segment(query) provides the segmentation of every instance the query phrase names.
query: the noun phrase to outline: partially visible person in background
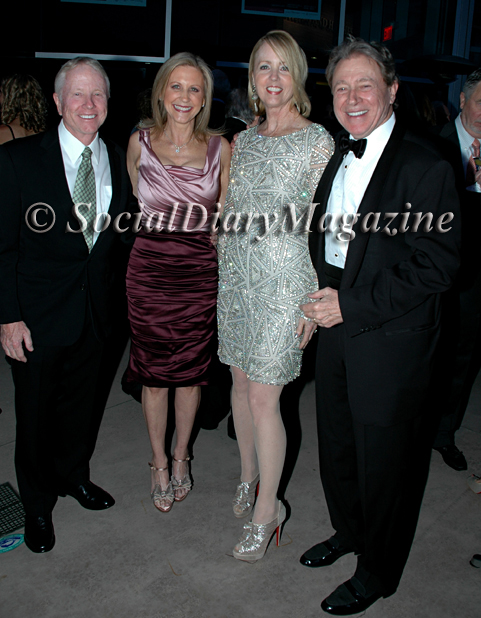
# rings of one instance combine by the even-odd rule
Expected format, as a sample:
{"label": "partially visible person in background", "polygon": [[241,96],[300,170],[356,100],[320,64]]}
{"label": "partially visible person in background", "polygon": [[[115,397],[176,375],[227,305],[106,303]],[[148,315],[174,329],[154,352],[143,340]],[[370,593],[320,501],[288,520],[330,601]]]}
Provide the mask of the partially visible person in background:
{"label": "partially visible person in background", "polygon": [[440,422],[433,448],[439,452],[446,464],[456,471],[467,470],[467,460],[455,443],[455,433],[461,426],[468,404],[473,385],[481,367],[481,247],[474,222],[478,220],[481,198],[480,142],[481,138],[481,67],[469,75],[460,94],[460,113],[456,118],[443,126],[439,133],[439,148],[454,170],[457,191],[461,207],[461,265],[454,285],[443,297],[442,335],[437,355],[439,365],[438,376],[432,406],[439,413]]}
{"label": "partially visible person in background", "polygon": [[0,89],[1,120],[0,131],[0,144],[19,138],[26,137],[46,130],[47,104],[46,99],[37,80],[29,75],[15,74],[4,79],[1,84]]}
{"label": "partially visible person in background", "polygon": [[420,102],[421,112],[421,116],[427,126],[431,127],[437,125],[437,119],[435,110],[433,104],[430,99],[427,93],[422,93]]}
{"label": "partially visible person in background", "polygon": [[143,129],[149,121],[151,121],[153,116],[151,99],[152,95],[152,88],[148,88],[138,93],[136,100],[137,123],[131,132],[131,135],[140,129]]}
{"label": "partially visible person in background", "polygon": [[445,103],[440,100],[433,100],[432,104],[434,111],[436,120],[435,125],[438,126],[443,126],[451,121],[450,113]]}
{"label": "partially visible person in background", "polygon": [[250,105],[246,88],[237,88],[232,90],[229,96],[226,109],[225,131],[224,136],[230,143],[236,134],[250,127],[254,121],[255,117],[254,113]]}
{"label": "partially visible person in background", "polygon": [[208,126],[212,129],[218,129],[223,128],[226,114],[226,102],[231,89],[231,84],[226,74],[221,69],[214,69],[212,72],[214,83],[214,89]]}

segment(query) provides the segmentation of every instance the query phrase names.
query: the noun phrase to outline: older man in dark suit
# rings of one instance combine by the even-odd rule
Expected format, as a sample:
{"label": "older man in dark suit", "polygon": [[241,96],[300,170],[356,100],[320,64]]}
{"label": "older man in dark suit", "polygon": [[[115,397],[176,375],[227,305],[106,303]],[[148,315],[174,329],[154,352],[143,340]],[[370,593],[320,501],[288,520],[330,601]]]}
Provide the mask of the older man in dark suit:
{"label": "older man in dark suit", "polygon": [[481,173],[480,164],[481,116],[481,69],[477,69],[467,78],[460,96],[461,111],[457,118],[443,127],[438,135],[444,140],[439,144],[444,155],[451,164],[455,173],[456,185],[461,207],[462,235],[461,266],[454,286],[444,297],[443,327],[440,363],[438,372],[437,396],[433,403],[441,416],[439,428],[433,447],[439,451],[447,465],[458,471],[467,470],[466,459],[455,443],[455,433],[461,425],[465,414],[473,384],[481,366],[481,244],[478,237],[479,231],[477,226],[481,205]]}
{"label": "older man in dark suit", "polygon": [[59,495],[70,494],[86,509],[98,510],[112,507],[115,499],[89,480],[89,462],[95,443],[99,420],[95,415],[95,391],[103,345],[112,315],[110,291],[114,276],[112,257],[119,235],[114,221],[127,207],[130,189],[122,151],[112,143],[99,137],[98,132],[106,117],[109,92],[109,80],[102,66],[91,58],[78,58],[65,63],[56,77],[54,98],[62,120],[55,130],[0,146],[0,307],[1,343],[11,365],[14,382],[17,425],[15,461],[19,490],[26,511],[25,542],[33,552],[47,552],[53,548],[55,540],[51,513]]}
{"label": "older man in dark suit", "polygon": [[332,592],[321,604],[323,610],[334,615],[350,615],[364,610],[381,597],[395,593],[412,544],[429,465],[431,446],[428,429],[432,422],[427,404],[440,322],[440,295],[452,285],[458,267],[459,209],[452,170],[430,146],[397,124],[393,109],[398,85],[392,56],[385,47],[352,38],[332,51],[326,74],[333,94],[335,114],[345,131],[338,140],[336,150],[321,179],[314,201],[318,204],[311,226],[310,250],[319,278],[320,290],[311,296],[313,302],[302,306],[305,315],[320,326],[316,372],[318,426],[321,476],[335,536],[305,552],[300,561],[308,567],[324,567],[350,551],[359,555],[355,575]]}

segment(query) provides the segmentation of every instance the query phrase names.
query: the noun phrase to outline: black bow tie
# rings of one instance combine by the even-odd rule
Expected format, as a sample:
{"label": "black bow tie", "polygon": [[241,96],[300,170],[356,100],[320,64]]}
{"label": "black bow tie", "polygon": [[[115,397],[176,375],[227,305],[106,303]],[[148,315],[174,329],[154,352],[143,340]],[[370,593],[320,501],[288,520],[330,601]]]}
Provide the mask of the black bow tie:
{"label": "black bow tie", "polygon": [[342,135],[339,142],[339,146],[341,154],[345,155],[350,151],[352,151],[356,157],[360,159],[363,155],[366,149],[367,143],[367,139],[363,138],[364,139],[354,140],[350,139],[347,135]]}

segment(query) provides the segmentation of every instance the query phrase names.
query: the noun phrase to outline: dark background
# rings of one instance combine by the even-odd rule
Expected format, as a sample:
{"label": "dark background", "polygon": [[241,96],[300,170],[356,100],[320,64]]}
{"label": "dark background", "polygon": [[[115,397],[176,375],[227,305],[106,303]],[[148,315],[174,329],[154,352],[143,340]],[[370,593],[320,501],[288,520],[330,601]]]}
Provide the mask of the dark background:
{"label": "dark background", "polygon": [[[164,57],[165,0],[147,0],[147,7],[67,3],[56,0],[17,0],[9,4],[9,16],[2,11],[2,35],[0,39],[0,78],[14,72],[27,72],[38,78],[50,102],[55,74],[66,59],[35,58],[35,52],[67,52],[81,55],[104,54]],[[171,39],[171,55],[181,51],[190,51],[202,56],[214,69],[219,61],[239,63],[248,62],[251,49],[259,38],[271,29],[285,29],[294,36],[306,53],[310,68],[318,71],[310,73],[307,90],[313,100],[312,120],[323,121],[331,97],[321,70],[325,68],[329,51],[338,42],[340,0],[322,0],[320,21],[242,14],[242,0],[173,0]],[[405,0],[347,0],[344,33],[382,41],[385,27],[393,26],[392,38],[386,41],[397,61],[414,60],[407,76],[425,81],[406,82],[416,98],[426,91],[433,99],[448,100],[447,84],[456,78],[452,70],[441,76],[442,68],[423,70],[422,58],[429,54],[452,55],[456,16],[459,3],[455,0],[419,0],[415,3]],[[151,86],[160,64],[154,63],[102,60],[112,84],[109,114],[103,130],[125,148],[131,130],[137,121],[135,103],[137,93]],[[476,64],[481,64],[481,2],[474,3],[469,57]],[[247,69],[223,67],[233,87],[246,85]],[[49,119],[51,126],[59,121],[52,101]],[[459,0],[468,5],[474,0]]]}

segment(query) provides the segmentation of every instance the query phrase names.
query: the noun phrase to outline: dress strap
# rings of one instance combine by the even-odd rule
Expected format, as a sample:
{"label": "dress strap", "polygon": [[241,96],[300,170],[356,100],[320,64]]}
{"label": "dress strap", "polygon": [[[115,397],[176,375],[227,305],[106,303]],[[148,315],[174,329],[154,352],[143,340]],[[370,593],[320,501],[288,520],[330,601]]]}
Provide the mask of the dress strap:
{"label": "dress strap", "polygon": [[147,147],[151,148],[150,131],[151,130],[145,129],[139,129],[139,142],[143,143]]}
{"label": "dress strap", "polygon": [[215,135],[210,137],[208,145],[206,157],[206,162],[209,157],[211,161],[211,165],[220,161],[221,153],[222,149],[221,136]]}
{"label": "dress strap", "polygon": [[10,126],[11,125],[5,124],[6,128],[7,126],[10,131],[12,136],[13,141],[14,140],[16,139],[16,138],[12,129]]}

